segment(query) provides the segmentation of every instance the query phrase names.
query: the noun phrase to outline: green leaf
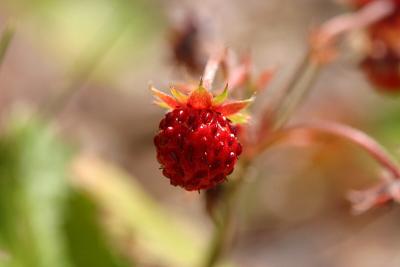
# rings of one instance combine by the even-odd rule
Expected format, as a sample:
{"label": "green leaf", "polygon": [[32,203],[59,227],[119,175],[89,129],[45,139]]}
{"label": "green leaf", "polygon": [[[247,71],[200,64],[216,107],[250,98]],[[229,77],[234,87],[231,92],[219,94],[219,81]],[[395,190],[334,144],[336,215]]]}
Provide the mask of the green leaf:
{"label": "green leaf", "polygon": [[[165,210],[152,199],[131,176],[114,166],[95,158],[81,157],[74,162],[74,171],[76,178],[76,185],[89,193],[95,201],[104,208],[108,218],[114,221],[113,228],[122,230],[131,234],[134,238],[135,247],[142,257],[146,258],[147,263],[156,265],[162,263],[163,266],[199,266],[206,254],[207,250],[207,243],[206,236],[202,230],[194,227],[186,221],[171,214]],[[232,266],[226,262],[217,266]]]}
{"label": "green leaf", "polygon": [[133,60],[137,66],[148,64],[149,58],[159,49],[153,44],[158,42],[157,33],[161,32],[166,19],[156,1],[138,0],[119,0],[113,1],[105,0],[1,0],[2,8],[9,10],[13,16],[18,18],[19,25],[29,25],[33,33],[31,41],[43,49],[65,68],[71,66],[69,79],[83,79],[80,77],[90,75],[92,79],[109,82],[114,80],[116,75],[126,68]]}
{"label": "green leaf", "polygon": [[227,99],[228,95],[228,83],[225,87],[223,92],[217,96],[213,98],[213,105],[220,105]]}
{"label": "green leaf", "polygon": [[14,34],[14,30],[12,26],[8,25],[7,25],[0,38],[0,64],[3,62],[6,52],[10,44]]}
{"label": "green leaf", "polygon": [[52,267],[56,266],[63,267],[70,266],[65,253],[63,234],[60,229],[65,198],[67,191],[65,169],[71,152],[57,140],[49,128],[32,118],[31,120],[14,120],[12,124],[8,125],[6,132],[0,137],[0,248],[6,250],[5,264],[1,266],[20,267]]}
{"label": "green leaf", "polygon": [[177,102],[184,103],[187,101],[188,98],[189,97],[173,87],[170,90],[172,95],[179,101]]}
{"label": "green leaf", "polygon": [[88,196],[81,192],[73,191],[69,196],[65,217],[65,228],[67,235],[67,244],[69,253],[72,261],[75,267],[85,267],[89,266],[102,267],[127,267],[133,265],[126,259],[117,254],[107,239],[104,229],[99,223],[99,211],[97,205]]}
{"label": "green leaf", "polygon": [[250,119],[250,115],[245,112],[240,112],[242,113],[237,113],[233,115],[228,116],[228,117],[232,122],[236,124],[240,124],[247,123]]}

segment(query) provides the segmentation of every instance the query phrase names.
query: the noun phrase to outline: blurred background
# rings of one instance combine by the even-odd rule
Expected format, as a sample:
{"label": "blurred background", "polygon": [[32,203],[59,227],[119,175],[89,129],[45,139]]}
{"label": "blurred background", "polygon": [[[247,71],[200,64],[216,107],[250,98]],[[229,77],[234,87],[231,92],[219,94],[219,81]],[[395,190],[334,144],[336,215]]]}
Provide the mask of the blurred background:
{"label": "blurred background", "polygon": [[[147,89],[149,82],[164,90],[174,82],[199,79],[176,66],[171,53],[171,28],[182,22],[188,11],[201,23],[207,40],[216,40],[239,52],[250,51],[258,69],[275,66],[278,72],[266,92],[258,97],[256,107],[261,107],[269,95],[284,86],[307,49],[308,33],[321,22],[346,10],[345,6],[331,0],[210,1],[111,0],[0,0],[0,33],[11,24],[15,32],[1,66],[0,77],[0,266],[21,267],[115,267],[119,266],[182,267],[198,266],[204,256],[213,226],[203,209],[203,194],[189,193],[170,185],[159,169],[152,140],[164,111],[152,104],[152,97]],[[400,266],[399,208],[395,205],[373,210],[358,216],[353,216],[345,196],[349,190],[364,188],[375,182],[379,173],[377,166],[370,158],[348,143],[324,137],[316,144],[292,147],[281,145],[268,151],[254,163],[246,181],[239,215],[238,234],[222,266],[270,267],[303,266],[345,267]],[[400,151],[400,109],[398,96],[379,93],[370,86],[358,68],[359,60],[357,53],[347,52],[321,72],[308,98],[289,123],[293,123],[315,119],[335,120],[360,128],[378,139],[398,158]],[[342,45],[351,47],[357,41],[350,38]]]}

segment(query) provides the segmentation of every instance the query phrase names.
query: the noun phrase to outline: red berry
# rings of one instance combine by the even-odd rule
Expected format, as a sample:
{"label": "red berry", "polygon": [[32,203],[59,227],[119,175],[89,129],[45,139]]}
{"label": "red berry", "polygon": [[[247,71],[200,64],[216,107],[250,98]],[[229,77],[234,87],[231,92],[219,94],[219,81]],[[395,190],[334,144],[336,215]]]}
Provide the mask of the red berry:
{"label": "red berry", "polygon": [[400,89],[400,58],[392,54],[379,58],[368,57],[362,62],[361,66],[363,70],[366,74],[371,83],[379,89],[390,92],[398,92]]}
{"label": "red berry", "polygon": [[[368,4],[375,1],[383,1],[381,0],[349,0],[349,3],[353,6],[357,8],[359,8],[363,7]],[[388,1],[392,1],[396,6],[400,5],[400,0],[390,0]]]}
{"label": "red berry", "polygon": [[[370,44],[370,48],[361,64],[361,68],[366,75],[371,84],[380,90],[392,92],[400,92],[400,0],[384,0],[387,1],[391,1],[394,5],[394,9],[392,13],[386,17],[369,25],[367,29]],[[383,0],[351,0],[353,4],[356,8],[361,8],[368,4]]]}
{"label": "red berry", "polygon": [[220,113],[211,109],[197,109],[187,106],[177,108],[167,113],[160,123],[158,134],[155,136],[154,141],[157,151],[157,158],[163,170],[163,174],[170,179],[170,183],[176,186],[180,186],[190,191],[192,190],[209,189],[224,181],[228,175],[232,173],[237,160],[242,151],[242,147],[238,141],[236,134],[236,129],[229,119],[228,119]]}
{"label": "red berry", "polygon": [[244,109],[253,99],[234,101],[226,101],[228,94],[227,85],[222,93],[214,97],[200,82],[199,86],[187,95],[172,87],[171,89],[172,97],[152,87],[151,89],[157,99],[155,103],[170,110],[161,121],[159,125],[159,131],[154,140],[157,151],[157,158],[161,165],[164,176],[170,179],[171,185],[180,186],[188,190],[210,189],[223,182],[228,175],[232,173],[242,149],[237,137],[237,130],[230,119],[243,123],[249,117],[239,111]]}

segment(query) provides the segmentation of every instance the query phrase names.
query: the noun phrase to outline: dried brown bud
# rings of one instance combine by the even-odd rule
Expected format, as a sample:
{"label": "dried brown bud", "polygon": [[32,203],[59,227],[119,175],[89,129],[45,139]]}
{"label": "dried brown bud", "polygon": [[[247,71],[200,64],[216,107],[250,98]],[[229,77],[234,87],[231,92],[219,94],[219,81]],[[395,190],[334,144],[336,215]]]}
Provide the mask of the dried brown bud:
{"label": "dried brown bud", "polygon": [[171,36],[171,47],[173,59],[177,64],[186,68],[190,73],[195,74],[200,74],[204,67],[205,63],[205,59],[203,55],[203,51],[201,39],[201,34],[200,27],[198,22],[193,15],[188,15],[183,22],[179,25],[172,29]]}

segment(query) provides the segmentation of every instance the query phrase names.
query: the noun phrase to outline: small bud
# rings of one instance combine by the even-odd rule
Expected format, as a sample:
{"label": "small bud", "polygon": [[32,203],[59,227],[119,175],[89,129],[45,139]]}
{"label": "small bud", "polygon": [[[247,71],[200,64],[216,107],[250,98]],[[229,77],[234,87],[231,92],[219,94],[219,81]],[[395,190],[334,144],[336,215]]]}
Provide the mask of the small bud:
{"label": "small bud", "polygon": [[171,45],[172,55],[174,60],[178,65],[182,66],[187,69],[190,73],[195,74],[200,74],[205,64],[202,45],[201,40],[200,27],[198,22],[192,14],[188,14],[185,19],[180,25],[176,25],[171,31]]}

